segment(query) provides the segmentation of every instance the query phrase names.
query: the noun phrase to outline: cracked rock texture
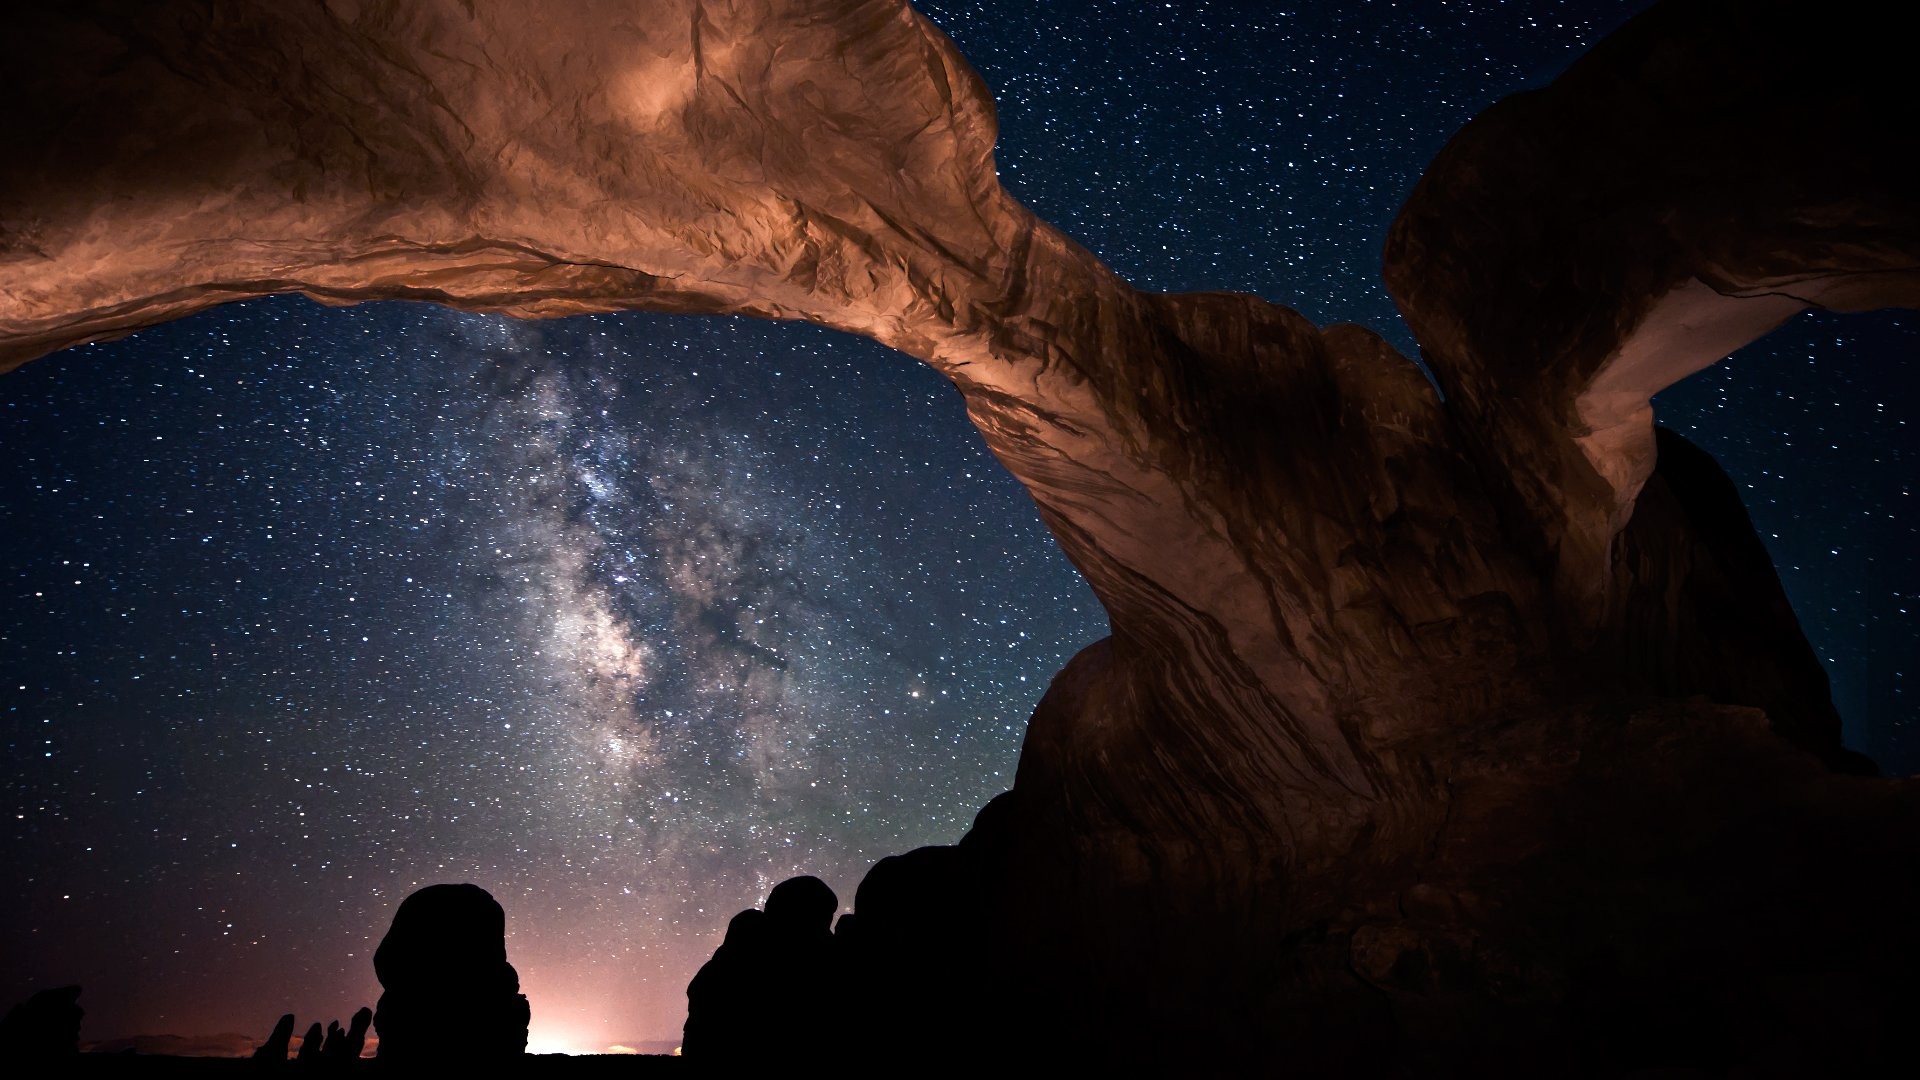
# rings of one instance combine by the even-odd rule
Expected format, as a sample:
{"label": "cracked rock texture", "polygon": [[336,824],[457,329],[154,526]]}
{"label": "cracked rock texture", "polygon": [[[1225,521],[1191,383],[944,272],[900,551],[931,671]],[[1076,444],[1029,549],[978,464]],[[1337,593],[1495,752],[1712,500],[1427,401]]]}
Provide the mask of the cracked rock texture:
{"label": "cracked rock texture", "polygon": [[[956,1063],[1006,1052],[1350,1074],[1463,1068],[1802,1067],[1861,1057],[1913,1001],[1920,798],[1909,784],[1852,775],[1825,684],[1729,482],[1702,453],[1654,430],[1648,398],[1811,303],[1850,311],[1920,299],[1913,101],[1893,34],[1870,5],[1667,1],[1627,25],[1548,88],[1504,101],[1459,133],[1409,200],[1387,243],[1387,277],[1447,397],[1376,335],[1237,294],[1143,295],[997,186],[992,102],[950,42],[899,0],[47,4],[15,16],[0,53],[11,104],[0,124],[0,365],[253,295],[297,291],[329,303],[398,298],[535,317],[632,308],[803,319],[875,337],[951,377],[979,428],[1107,607],[1113,632],[1062,670],[1032,719],[1016,782],[925,887],[978,914],[920,973],[961,1037]],[[892,918],[913,907],[905,883],[887,892]]]}

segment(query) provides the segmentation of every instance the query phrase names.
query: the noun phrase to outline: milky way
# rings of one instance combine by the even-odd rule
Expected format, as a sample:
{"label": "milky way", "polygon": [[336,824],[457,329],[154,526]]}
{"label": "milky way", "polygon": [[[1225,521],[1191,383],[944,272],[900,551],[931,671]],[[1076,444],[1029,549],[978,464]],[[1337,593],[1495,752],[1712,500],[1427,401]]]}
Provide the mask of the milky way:
{"label": "milky way", "polygon": [[[791,873],[818,873],[846,900],[877,857],[959,837],[980,805],[1009,785],[1025,720],[1052,673],[1106,630],[1103,614],[965,419],[957,393],[927,369],[876,345],[811,327],[630,314],[534,323],[383,303],[338,311],[279,297],[249,302],[38,362],[0,380],[0,562],[7,888],[0,988],[12,999],[46,984],[85,983],[89,1039],[146,1031],[263,1033],[280,1011],[340,1017],[377,995],[369,955],[402,895],[432,881],[476,881],[503,901],[540,1048],[670,1044],[683,1017],[685,984],[735,912]],[[1000,100],[1002,182],[1144,288],[1236,288],[1296,306],[1317,321],[1362,320],[1414,349],[1378,282],[1379,244],[1395,208],[1446,136],[1500,95],[1543,81],[1638,4],[1328,4],[1247,21],[1245,4],[928,4]],[[1915,321],[1887,316],[1799,321],[1661,399],[1662,415],[1727,461],[1835,680],[1852,741],[1903,772],[1920,765],[1904,682],[1915,644],[1914,387]]]}
{"label": "milky way", "polygon": [[[826,331],[726,320],[608,317],[539,326],[392,304],[332,313],[300,300],[261,300],[31,367],[10,383],[8,449],[21,464],[8,495],[15,580],[34,584],[8,622],[11,735],[41,750],[9,764],[8,790],[21,816],[8,850],[27,872],[25,960],[35,980],[80,979],[96,1011],[178,1029],[244,1025],[285,1006],[342,1011],[376,993],[366,959],[397,899],[433,880],[473,880],[497,893],[513,917],[512,954],[537,1005],[536,1042],[584,1048],[672,1037],[688,978],[728,916],[792,873],[818,873],[848,897],[869,864],[885,854],[958,838],[979,806],[1009,784],[1025,715],[1070,652],[1105,634],[1103,614],[1042,529],[1024,493],[987,456],[951,386],[898,354]],[[182,1013],[175,991],[188,984],[206,996]]]}

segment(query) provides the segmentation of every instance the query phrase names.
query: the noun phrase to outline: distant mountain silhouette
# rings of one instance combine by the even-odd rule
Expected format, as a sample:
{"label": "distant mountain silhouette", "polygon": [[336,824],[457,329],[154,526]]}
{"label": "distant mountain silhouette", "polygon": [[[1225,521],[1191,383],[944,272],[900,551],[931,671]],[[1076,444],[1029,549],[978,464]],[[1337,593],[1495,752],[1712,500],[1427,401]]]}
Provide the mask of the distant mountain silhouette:
{"label": "distant mountain silhouette", "polygon": [[204,1058],[247,1058],[254,1052],[257,1037],[237,1032],[223,1032],[209,1035],[142,1034],[82,1042],[81,1053],[89,1055],[129,1055]]}

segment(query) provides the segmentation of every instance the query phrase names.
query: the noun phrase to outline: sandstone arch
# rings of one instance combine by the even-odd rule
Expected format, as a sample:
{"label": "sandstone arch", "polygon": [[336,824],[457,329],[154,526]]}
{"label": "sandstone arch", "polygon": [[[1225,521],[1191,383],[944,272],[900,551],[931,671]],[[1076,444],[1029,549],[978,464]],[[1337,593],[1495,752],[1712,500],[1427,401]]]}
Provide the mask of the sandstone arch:
{"label": "sandstone arch", "polygon": [[[1444,406],[1411,364],[1361,327],[1316,328],[1290,310],[1235,294],[1141,295],[997,186],[992,103],[950,42],[898,0],[251,4],[194,5],[107,3],[30,11],[0,46],[16,107],[0,124],[0,361],[11,364],[246,296],[300,291],[328,303],[403,297],[532,317],[628,308],[802,318],[874,337],[942,370],[1109,611],[1114,633],[1063,671],[1034,717],[1012,801],[980,826],[1005,959],[1056,989],[1067,971],[1103,973],[1075,1031],[1158,1024],[1169,1045],[1232,1027],[1223,1055],[1328,1044],[1297,1018],[1322,1005],[1362,1028],[1391,1000],[1406,1046],[1457,1003],[1399,983],[1406,956],[1439,971],[1471,941],[1489,944],[1447,976],[1477,995],[1504,979],[1554,1002],[1581,934],[1539,935],[1536,916],[1572,895],[1653,871],[1582,852],[1659,837],[1684,854],[1751,842],[1732,822],[1789,806],[1810,835],[1850,830],[1911,846],[1915,800],[1905,788],[1832,779],[1764,728],[1835,764],[1845,761],[1817,662],[1771,598],[1699,592],[1692,567],[1772,578],[1743,560],[1739,522],[1715,531],[1688,514],[1716,489],[1711,466],[1656,467],[1648,396],[1806,302],[1851,308],[1915,301],[1920,241],[1906,149],[1863,136],[1916,128],[1863,5],[1850,23],[1827,4],[1813,36],[1804,5],[1670,0],[1629,25],[1551,88],[1500,105],[1455,139],[1410,201],[1388,244],[1388,277],[1449,397]],[[1729,652],[1681,614],[1732,601],[1769,631]],[[1622,776],[1650,790],[1644,809],[1705,815],[1691,834],[1629,811],[1601,827],[1567,818],[1611,815]],[[1761,881],[1842,853],[1813,844],[1753,873]],[[1489,1004],[1462,1038],[1496,1042],[1514,1015]],[[1530,1004],[1520,1030],[1559,1032],[1564,1013]],[[1915,896],[1912,875],[1868,882],[1886,895]],[[1111,987],[1152,987],[1121,1009]],[[1657,480],[1661,512],[1635,510]]]}
{"label": "sandstone arch", "polygon": [[[1812,307],[1851,311],[1920,305],[1920,211],[1907,180],[1917,160],[1908,142],[1886,137],[1920,119],[1911,96],[1888,83],[1895,24],[1865,8],[1788,4],[1730,5],[1696,1],[1664,4],[1609,37],[1547,89],[1509,98],[1478,117],[1438,156],[1403,210],[1387,245],[1386,277],[1454,403],[1486,430],[1502,465],[1536,491],[1560,491],[1559,510],[1535,513],[1561,557],[1562,587],[1593,597],[1611,538],[1625,527],[1654,464],[1652,395]],[[1486,310],[1495,295],[1514,305],[1507,314]]]}

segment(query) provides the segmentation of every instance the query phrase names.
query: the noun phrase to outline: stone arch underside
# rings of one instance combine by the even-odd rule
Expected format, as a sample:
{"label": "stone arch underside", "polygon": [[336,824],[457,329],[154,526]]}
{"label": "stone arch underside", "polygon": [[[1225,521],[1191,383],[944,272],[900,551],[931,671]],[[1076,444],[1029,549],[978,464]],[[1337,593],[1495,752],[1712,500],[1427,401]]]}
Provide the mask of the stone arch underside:
{"label": "stone arch underside", "polygon": [[[1920,208],[1906,133],[1920,128],[1868,6],[1668,1],[1628,24],[1548,88],[1506,100],[1465,128],[1435,161],[1388,238],[1386,276],[1448,400],[1377,336],[1238,294],[1143,295],[998,186],[992,101],[950,41],[898,0],[337,3],[56,4],[18,17],[0,52],[13,106],[0,122],[0,362],[9,365],[249,296],[296,291],[333,304],[398,297],[533,317],[636,308],[804,319],[873,337],[940,369],[1108,610],[1113,633],[1062,671],[1033,719],[1015,787],[935,875],[976,902],[996,970],[1086,1000],[1049,1023],[1085,1034],[1157,1025],[1165,1044],[1309,1062],[1339,1039],[1386,1025],[1378,1054],[1427,1054],[1438,1017],[1456,1017],[1460,1045],[1550,1041],[1583,1022],[1572,987],[1586,932],[1541,914],[1642,897],[1650,873],[1690,912],[1726,898],[1689,878],[1674,886],[1648,860],[1753,849],[1752,820],[1787,813],[1794,839],[1741,880],[1758,888],[1808,869],[1893,899],[1920,891],[1854,866],[1840,832],[1912,853],[1916,800],[1906,785],[1848,778],[1825,682],[1723,474],[1667,435],[1658,456],[1648,398],[1811,303],[1847,310],[1920,302]],[[1646,912],[1607,931],[1666,941]]]}

